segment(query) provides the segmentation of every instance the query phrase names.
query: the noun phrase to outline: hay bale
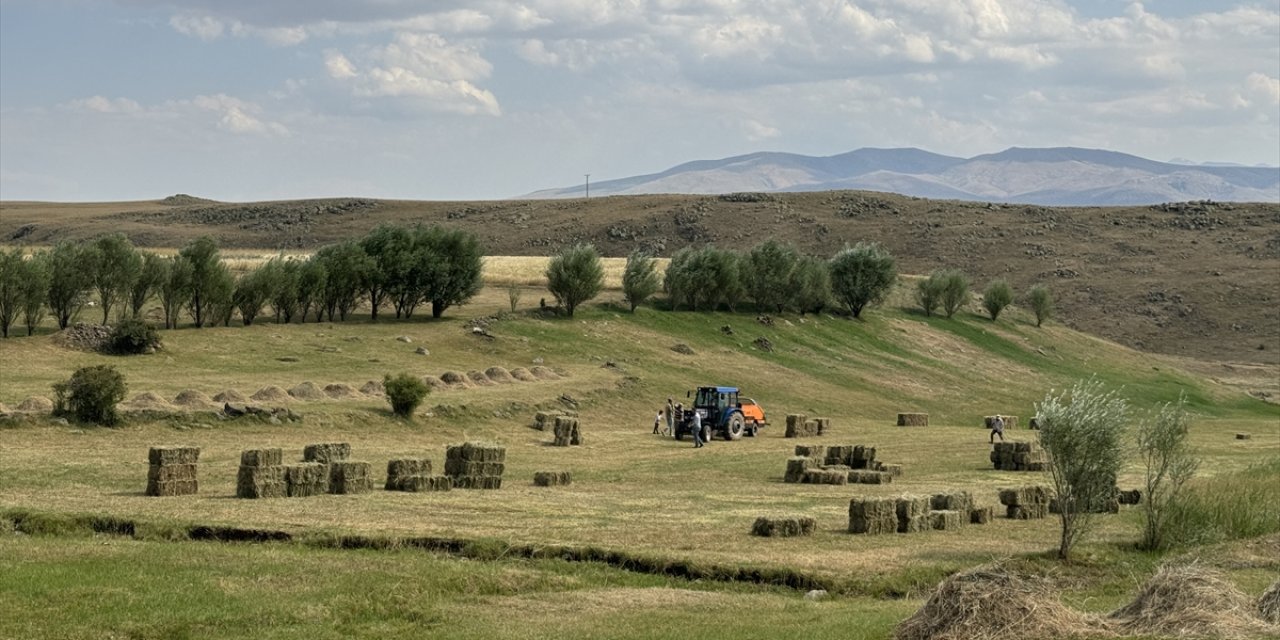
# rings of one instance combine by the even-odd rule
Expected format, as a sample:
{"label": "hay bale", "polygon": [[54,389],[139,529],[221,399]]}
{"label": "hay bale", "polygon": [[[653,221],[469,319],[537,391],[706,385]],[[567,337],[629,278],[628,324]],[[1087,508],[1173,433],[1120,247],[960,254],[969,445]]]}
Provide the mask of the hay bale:
{"label": "hay bale", "polygon": [[795,456],[799,456],[824,460],[826,459],[827,446],[823,445],[795,445]]}
{"label": "hay bale", "polygon": [[1024,520],[1045,518],[1049,512],[1050,494],[1047,487],[1037,485],[1029,486],[999,489],[999,498],[1002,505],[1006,506],[1006,516],[1010,519],[1017,519]]}
{"label": "hay bale", "polygon": [[140,392],[118,406],[127,411],[142,411],[173,412],[176,408],[165,398],[154,392]]}
{"label": "hay bale", "polygon": [[931,523],[928,515],[930,511],[931,498],[927,496],[919,496],[903,495],[894,500],[895,507],[896,529],[897,533],[912,533],[926,531],[931,529]]}
{"label": "hay bale", "polygon": [[503,367],[494,366],[488,368],[484,371],[484,375],[492,382],[500,384],[509,384],[515,382],[515,378]]}
{"label": "hay bale", "polygon": [[501,476],[505,470],[505,463],[499,462],[481,462],[452,459],[447,459],[445,463],[445,475],[454,476]]}
{"label": "hay bale", "polygon": [[848,482],[852,484],[887,484],[892,482],[892,475],[877,471],[867,470],[851,470],[847,472]]}
{"label": "hay bale", "polygon": [[769,537],[787,537],[808,536],[812,535],[816,528],[816,521],[813,517],[801,516],[787,516],[783,517],[771,516],[761,516],[756,519],[752,527],[751,534],[756,536]]}
{"label": "hay bale", "polygon": [[1247,440],[1251,439],[1251,434],[1247,433],[1235,433],[1235,440]]}
{"label": "hay bale", "polygon": [[893,477],[901,477],[903,473],[903,465],[899,464],[879,463],[879,470]]}
{"label": "hay bale", "polygon": [[421,492],[450,491],[454,486],[454,480],[447,476],[416,475],[397,478],[393,483],[390,479],[386,487],[387,491]]}
{"label": "hay bale", "polygon": [[486,477],[460,476],[458,477],[452,477],[453,487],[463,489],[476,489],[495,490],[501,488],[502,477]]}
{"label": "hay bale", "polygon": [[784,437],[791,438],[803,437],[816,435],[816,423],[810,424],[805,414],[788,414],[786,417],[786,428]]}
{"label": "hay bale", "polygon": [[329,462],[328,494],[352,494],[365,493],[372,490],[371,466],[368,462],[344,460]]}
{"label": "hay bale", "polygon": [[180,407],[199,410],[204,409],[213,409],[219,406],[207,395],[197,390],[191,389],[187,389],[178,393],[172,402],[173,405]]}
{"label": "hay bale", "polygon": [[894,640],[1025,640],[1091,636],[1097,629],[1096,623],[1090,616],[1076,612],[1060,603],[1053,588],[1045,582],[1029,580],[1000,568],[980,568],[950,576],[942,582],[919,610],[895,629]]}
{"label": "hay bale", "polygon": [[328,399],[323,389],[313,382],[309,381],[305,381],[288,390],[288,395],[299,400],[310,401],[321,400]]}
{"label": "hay bale", "polygon": [[[430,375],[423,375],[420,379],[423,383],[430,387],[433,391],[438,390],[450,388],[450,385],[438,377]],[[385,396],[385,387],[382,392]]]}
{"label": "hay bale", "polygon": [[971,494],[967,491],[954,491],[956,492],[942,493],[931,495],[931,509],[936,510],[949,510],[961,512],[967,512],[974,507],[974,501]]}
{"label": "hay bale", "polygon": [[154,446],[149,449],[148,457],[149,465],[156,466],[197,464],[201,448],[192,446]]}
{"label": "hay bale", "polygon": [[531,372],[534,377],[540,380],[557,380],[561,378],[561,376],[551,369],[544,366],[539,365],[531,368]]}
{"label": "hay bale", "polygon": [[830,432],[831,430],[831,419],[827,417],[818,417],[814,419],[816,422],[816,431],[815,435],[821,436]]}
{"label": "hay bale", "polygon": [[809,468],[804,473],[800,482],[807,484],[819,484],[844,485],[848,483],[848,476],[846,471],[835,469],[821,469]]}
{"label": "hay bale", "polygon": [[928,413],[897,413],[897,426],[928,426]]}
{"label": "hay bale", "polygon": [[789,483],[798,483],[803,481],[805,472],[816,464],[813,458],[801,456],[796,456],[789,459],[787,463],[786,471],[784,475],[784,482]]}
{"label": "hay bale", "polygon": [[580,430],[579,418],[561,415],[555,417],[554,428],[554,446],[558,446],[562,447],[574,445],[580,445],[582,441]]}
{"label": "hay bale", "polygon": [[231,403],[237,403],[241,404],[247,402],[249,399],[239,392],[233,389],[227,389],[211,397],[213,401],[220,404]]}
{"label": "hay bale", "polygon": [[362,394],[356,390],[353,386],[343,383],[332,383],[327,385],[323,388],[323,392],[328,398],[335,399],[344,399],[357,398]]}
{"label": "hay bale", "polygon": [[466,373],[467,377],[472,384],[479,386],[493,386],[496,384],[487,377],[482,371],[477,370],[473,370]]}
{"label": "hay bale", "polygon": [[501,487],[501,481],[505,468],[505,448],[498,445],[476,442],[469,442],[458,445],[451,445],[446,449],[445,468],[445,475],[451,479],[453,488],[490,489],[497,489]]}
{"label": "hay bale", "polygon": [[365,395],[376,396],[381,396],[385,395],[385,387],[383,382],[378,380],[369,380],[360,387],[359,392]]}
{"label": "hay bale", "polygon": [[429,459],[421,458],[414,458],[410,459],[397,459],[389,460],[387,464],[387,473],[388,481],[394,478],[406,477],[424,475],[430,475],[432,471],[432,464]]}
{"label": "hay bale", "polygon": [[324,443],[320,444],[310,444],[305,446],[303,452],[303,458],[304,462],[312,462],[327,463],[349,459],[351,451],[351,447],[349,443]]}
{"label": "hay bale", "polygon": [[854,445],[834,445],[827,447],[824,459],[825,464],[832,465],[840,464],[852,467],[851,461]]}
{"label": "hay bale", "polygon": [[242,466],[238,468],[236,497],[247,499],[272,498],[286,497],[286,484],[283,466]]}
{"label": "hay bale", "polygon": [[470,382],[466,375],[460,372],[454,371],[446,371],[440,375],[441,382],[450,386],[461,386],[465,387],[470,386]]}
{"label": "hay bale", "polygon": [[555,486],[561,486],[571,484],[571,474],[567,471],[539,471],[534,473],[533,480],[534,486],[544,487]]}
{"label": "hay bale", "polygon": [[1166,565],[1144,584],[1135,600],[1108,615],[1125,634],[1159,637],[1215,637],[1230,638],[1255,637],[1274,634],[1277,630],[1257,615],[1256,604],[1222,575],[1206,567],[1192,564],[1179,566]]}
{"label": "hay bale", "polygon": [[542,410],[535,413],[533,425],[537,430],[546,431],[550,427],[554,428],[555,418],[562,416],[568,416],[567,412],[559,410]]}
{"label": "hay bale", "polygon": [[[162,464],[153,462],[149,467],[146,491],[146,496],[169,496],[192,495],[198,493],[197,466],[193,458],[186,457],[194,461],[187,463],[175,463],[171,462]],[[153,455],[152,460],[158,459]]]}
{"label": "hay bale", "polygon": [[895,499],[889,498],[855,498],[850,501],[849,514],[849,532],[856,534],[879,535],[894,533],[898,531],[897,507]]}
{"label": "hay bale", "polygon": [[970,524],[987,524],[994,518],[994,508],[989,506],[971,508],[968,513]]}
{"label": "hay bale", "polygon": [[316,462],[304,462],[295,464],[283,465],[286,495],[288,497],[307,497],[328,493],[329,479],[328,465]]}
{"label": "hay bale", "polygon": [[1270,585],[1260,597],[1257,603],[1257,612],[1262,619],[1274,625],[1280,625],[1280,579]]}
{"label": "hay bale", "polygon": [[967,511],[964,512],[951,510],[935,510],[930,512],[929,516],[930,526],[933,530],[953,530],[958,529],[968,523],[969,515]]}
{"label": "hay bale", "polygon": [[260,389],[249,397],[251,400],[259,402],[282,402],[290,399],[289,392],[279,386],[274,385],[270,385]]}
{"label": "hay bale", "polygon": [[29,396],[15,407],[15,411],[26,413],[48,413],[52,411],[54,407],[53,403],[50,399],[40,396]]}
{"label": "hay bale", "polygon": [[243,450],[241,454],[240,466],[245,467],[272,467],[281,465],[283,460],[282,449],[278,448],[268,448],[266,449],[259,449]]}

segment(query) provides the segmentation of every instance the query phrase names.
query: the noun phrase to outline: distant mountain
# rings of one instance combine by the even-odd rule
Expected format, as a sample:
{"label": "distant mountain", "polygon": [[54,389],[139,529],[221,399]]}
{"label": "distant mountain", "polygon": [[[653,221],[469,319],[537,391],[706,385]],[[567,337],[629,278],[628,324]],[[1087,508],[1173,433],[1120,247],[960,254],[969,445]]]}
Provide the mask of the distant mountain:
{"label": "distant mountain", "polygon": [[[1210,164],[1192,165],[1159,162],[1119,152],[1069,147],[1047,148],[1014,148],[966,159],[936,154],[914,148],[886,149],[864,148],[833,156],[817,157],[786,153],[762,152],[722,159],[689,162],[658,173],[593,183],[591,195],[678,194],[709,194],[758,191],[815,191],[845,189],[884,191],[919,197],[1064,206],[1134,205],[1193,200],[1280,202],[1280,168]],[[583,196],[583,186],[536,191],[525,198],[567,198]]]}

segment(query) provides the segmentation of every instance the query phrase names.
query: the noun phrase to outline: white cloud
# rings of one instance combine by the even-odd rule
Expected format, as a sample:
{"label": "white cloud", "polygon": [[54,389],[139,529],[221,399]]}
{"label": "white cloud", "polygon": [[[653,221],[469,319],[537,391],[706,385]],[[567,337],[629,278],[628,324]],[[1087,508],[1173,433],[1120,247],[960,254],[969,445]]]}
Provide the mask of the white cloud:
{"label": "white cloud", "polygon": [[355,66],[347,57],[340,53],[335,51],[328,51],[325,55],[325,65],[329,76],[336,79],[346,79],[356,77],[358,74]]}
{"label": "white cloud", "polygon": [[227,25],[223,21],[207,15],[179,14],[170,18],[169,23],[172,28],[181,34],[200,39],[207,42],[215,40],[221,37],[227,29]]}
{"label": "white cloud", "polygon": [[1262,99],[1264,103],[1275,105],[1280,105],[1280,79],[1270,77],[1265,74],[1257,72],[1252,72],[1246,79],[1245,84],[1250,93]]}
{"label": "white cloud", "polygon": [[204,125],[235,134],[280,136],[289,134],[288,128],[281,123],[262,119],[259,114],[263,111],[259,105],[223,94],[200,95],[188,100],[171,100],[145,107],[136,101],[126,98],[111,99],[97,95],[82,99],[75,99],[59,105],[63,110],[93,115],[104,114],[117,115],[144,121],[186,121],[196,126]]}
{"label": "white cloud", "polygon": [[493,67],[477,50],[469,46],[451,43],[435,34],[400,33],[387,46],[364,50],[359,56],[365,63],[363,72],[341,53],[331,52],[326,57],[326,67],[331,77],[349,83],[353,95],[363,98],[398,98],[411,100],[415,106],[428,110],[466,114],[501,115],[498,99],[488,90],[479,87],[476,83],[489,77]]}
{"label": "white cloud", "polygon": [[138,102],[125,98],[111,99],[98,95],[83,99],[75,99],[63,104],[63,108],[101,113],[135,113],[141,111],[141,107]]}

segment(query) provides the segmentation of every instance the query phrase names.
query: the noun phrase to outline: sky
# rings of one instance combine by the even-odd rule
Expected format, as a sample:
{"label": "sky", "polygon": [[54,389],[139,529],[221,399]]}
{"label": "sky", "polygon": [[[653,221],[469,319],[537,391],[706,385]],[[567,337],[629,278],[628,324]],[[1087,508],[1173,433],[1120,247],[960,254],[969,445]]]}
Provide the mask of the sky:
{"label": "sky", "polygon": [[540,189],[661,171],[682,162],[766,151],[832,155],[863,147],[914,147],[964,157],[1021,147],[1075,146],[1116,150],[1159,160],[1280,165],[1280,1],[1120,0],[458,0],[0,0],[0,199],[80,201],[153,199],[176,193],[233,201],[342,196],[443,200],[509,198]]}

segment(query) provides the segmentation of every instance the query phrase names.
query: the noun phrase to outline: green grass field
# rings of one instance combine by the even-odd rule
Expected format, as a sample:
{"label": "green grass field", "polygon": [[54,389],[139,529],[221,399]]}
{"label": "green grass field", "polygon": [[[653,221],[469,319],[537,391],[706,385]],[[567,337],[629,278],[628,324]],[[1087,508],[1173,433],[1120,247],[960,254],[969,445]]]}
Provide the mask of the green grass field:
{"label": "green grass field", "polygon": [[[343,551],[303,544],[234,545],[98,536],[0,536],[0,597],[12,610],[0,619],[0,637],[384,637],[425,629],[434,637],[888,637],[894,625],[916,609],[928,588],[950,572],[993,561],[1019,562],[1060,578],[1069,603],[1100,612],[1122,603],[1162,558],[1131,551],[1141,528],[1137,509],[1101,517],[1076,566],[1062,569],[1044,555],[1056,545],[1057,520],[1009,521],[913,535],[870,537],[845,533],[850,497],[967,489],[983,504],[995,504],[997,487],[1046,481],[1037,474],[992,471],[982,415],[1017,414],[1024,425],[1045,393],[1092,375],[1122,389],[1136,413],[1184,393],[1195,415],[1191,439],[1204,459],[1202,477],[1224,476],[1280,457],[1280,408],[1183,369],[1173,359],[1136,352],[1053,324],[1038,329],[1017,311],[995,323],[965,312],[953,320],[925,318],[892,302],[860,322],[832,316],[782,316],[766,327],[753,313],[625,312],[615,291],[567,318],[544,317],[535,310],[540,291],[528,289],[520,312],[505,314],[506,292],[497,287],[441,319],[163,331],[165,350],[150,356],[116,357],[65,350],[46,335],[0,341],[0,402],[12,407],[87,364],[112,363],[124,373],[132,394],[151,391],[169,399],[189,388],[211,395],[232,388],[248,396],[267,384],[289,388],[302,382],[360,384],[402,371],[425,375],[544,364],[564,374],[561,379],[432,392],[413,423],[394,420],[382,398],[287,402],[304,420],[293,425],[220,420],[211,413],[133,415],[121,429],[63,426],[42,418],[0,423],[0,510],[61,514],[104,514],[159,526],[216,525],[282,530],[300,538],[349,535],[388,539],[426,536],[517,545],[599,549],[716,570],[746,568],[810,576],[840,595],[816,604],[785,588],[639,574],[594,563],[517,559],[479,560],[413,550]],[[478,438],[507,446],[507,469],[502,490],[409,494],[379,491],[363,495],[251,501],[233,499],[240,450],[276,445],[297,461],[305,443],[350,441],[356,458],[372,462],[379,488],[386,459],[424,455],[442,468],[445,445]],[[700,384],[734,384],[763,405],[772,422],[759,438],[713,443],[703,449],[650,434],[654,413],[666,400]],[[876,445],[879,459],[904,464],[905,475],[889,485],[813,486],[781,482],[796,440],[781,437],[787,412],[832,417],[835,431],[813,443]],[[187,443],[202,447],[199,496],[177,498],[144,497],[148,446]],[[583,447],[549,447],[550,434],[529,428],[536,409],[558,407],[566,394],[578,402],[586,441]],[[748,535],[756,515],[799,512],[819,519],[812,538],[767,540]],[[1280,570],[1276,559],[1226,565],[1232,578],[1255,596]],[[533,488],[530,477],[538,470],[570,470],[575,483],[563,488]],[[892,426],[898,411],[928,411],[932,427],[904,429]],[[491,315],[492,340],[472,335],[466,320]],[[1135,458],[1120,477],[1122,488],[1141,485]],[[1034,431],[1009,431],[1012,440],[1034,440]],[[759,336],[775,345],[771,353],[752,345]],[[70,612],[54,621],[43,614],[52,607]],[[670,350],[677,342],[691,346],[693,357]],[[1251,543],[1280,549],[1275,535]]]}

